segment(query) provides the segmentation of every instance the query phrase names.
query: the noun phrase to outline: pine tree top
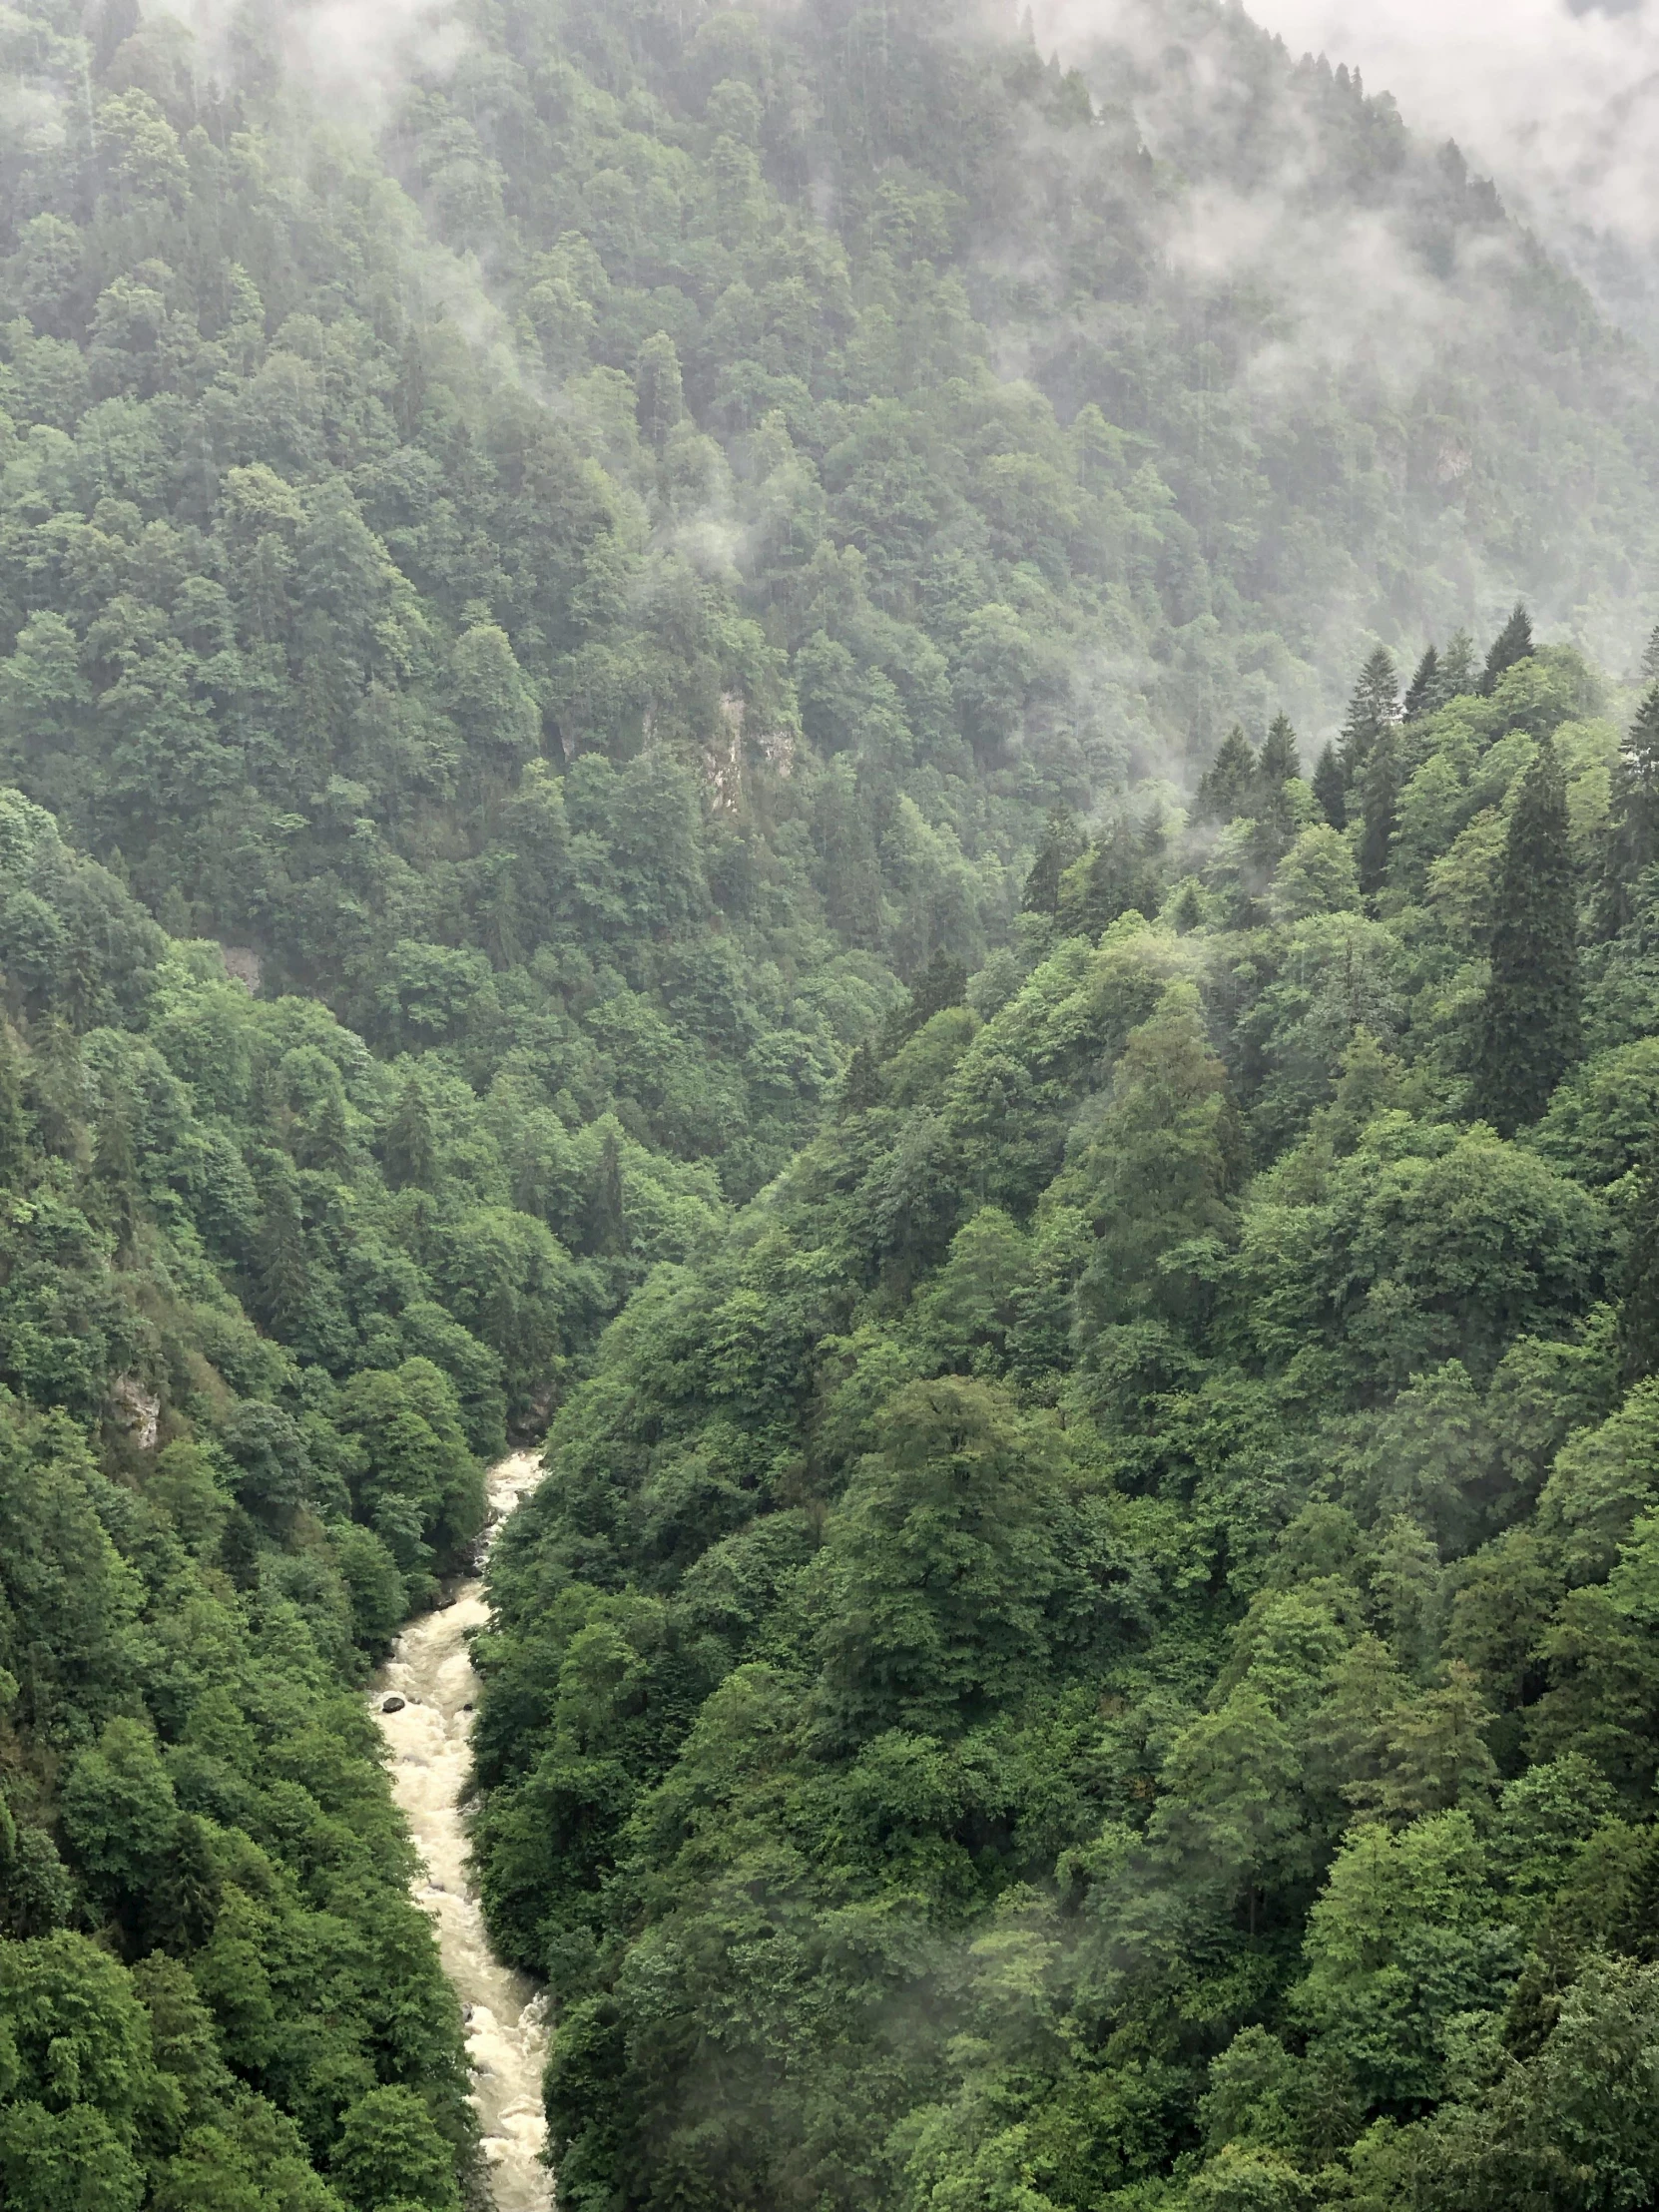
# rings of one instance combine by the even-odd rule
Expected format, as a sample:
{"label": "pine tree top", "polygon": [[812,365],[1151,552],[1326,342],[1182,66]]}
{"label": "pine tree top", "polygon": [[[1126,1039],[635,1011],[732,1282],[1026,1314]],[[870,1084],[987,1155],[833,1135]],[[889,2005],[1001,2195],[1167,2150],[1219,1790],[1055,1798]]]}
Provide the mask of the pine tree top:
{"label": "pine tree top", "polygon": [[1060,878],[1085,847],[1085,836],[1071,808],[1061,803],[1050,813],[1028,873],[1022,898],[1022,911],[1052,914],[1057,911]]}
{"label": "pine tree top", "polygon": [[1430,642],[1418,663],[1406,691],[1402,711],[1404,720],[1409,722],[1433,712],[1440,703],[1439,678],[1439,657],[1435,645]]}
{"label": "pine tree top", "polygon": [[1257,776],[1262,786],[1272,789],[1300,776],[1301,770],[1299,749],[1296,733],[1287,716],[1282,711],[1271,724],[1257,763]]}
{"label": "pine tree top", "polygon": [[1659,680],[1655,682],[1643,697],[1622,750],[1626,776],[1646,792],[1659,787]]}
{"label": "pine tree top", "polygon": [[1352,776],[1362,767],[1381,733],[1399,719],[1398,680],[1395,662],[1385,647],[1379,646],[1367,657],[1351,699],[1341,738],[1341,760],[1346,773]]}
{"label": "pine tree top", "polygon": [[1236,724],[1219,748],[1210,768],[1201,779],[1194,811],[1196,820],[1231,821],[1238,811],[1249,790],[1256,773],[1256,757],[1242,728]]}
{"label": "pine tree top", "polygon": [[1440,655],[1438,671],[1442,704],[1454,698],[1472,693],[1476,688],[1474,641],[1467,630],[1459,629],[1449,640],[1444,653]]}
{"label": "pine tree top", "polygon": [[1348,818],[1347,797],[1347,779],[1342,762],[1333,746],[1328,743],[1323,749],[1312,780],[1314,796],[1331,827],[1340,830],[1346,827]]}
{"label": "pine tree top", "polygon": [[1505,673],[1522,660],[1531,656],[1534,649],[1529,615],[1523,603],[1517,602],[1506,622],[1489,648],[1480,682],[1481,696],[1490,696]]}

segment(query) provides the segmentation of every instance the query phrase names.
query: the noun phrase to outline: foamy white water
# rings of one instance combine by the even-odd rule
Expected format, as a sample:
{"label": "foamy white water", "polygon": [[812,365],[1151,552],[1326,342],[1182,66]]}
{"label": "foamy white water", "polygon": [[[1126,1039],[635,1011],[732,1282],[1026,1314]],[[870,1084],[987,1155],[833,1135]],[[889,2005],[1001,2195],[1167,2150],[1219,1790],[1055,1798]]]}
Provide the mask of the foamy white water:
{"label": "foamy white water", "polygon": [[[552,2178],[540,2159],[547,2138],[540,2086],[548,2049],[544,1991],[493,1957],[478,1901],[469,1886],[461,1801],[468,1773],[471,1709],[479,1689],[465,1637],[489,1618],[480,1579],[462,1583],[450,1604],[414,1621],[396,1641],[391,1659],[376,1677],[370,1706],[392,1752],[392,1785],[423,1862],[412,1895],[436,1921],[441,1961],[463,2004],[473,2085],[497,2212],[548,2212],[553,2202]],[[499,1462],[488,1475],[492,1533],[540,1478],[539,1456],[524,1451]],[[406,1701],[395,1713],[381,1711],[386,1698]]]}

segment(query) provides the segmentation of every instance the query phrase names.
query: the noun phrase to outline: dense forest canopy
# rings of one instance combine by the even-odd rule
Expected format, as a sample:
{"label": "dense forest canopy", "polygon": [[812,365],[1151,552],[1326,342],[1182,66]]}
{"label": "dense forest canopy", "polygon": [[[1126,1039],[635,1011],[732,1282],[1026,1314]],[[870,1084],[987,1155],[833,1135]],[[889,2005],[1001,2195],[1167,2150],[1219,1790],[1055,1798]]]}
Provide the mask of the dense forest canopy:
{"label": "dense forest canopy", "polygon": [[1652,1930],[1659,1693],[1650,1569],[1659,1496],[1657,686],[1623,745],[1597,680],[1571,649],[1534,645],[1520,609],[1480,660],[1464,638],[1422,660],[1408,717],[1385,654],[1366,664],[1341,742],[1304,781],[1289,728],[1220,748],[1185,834],[1050,823],[1012,950],[924,995],[852,1057],[833,1119],[700,1266],[661,1268],[612,1327],[549,1437],[548,1479],[503,1537],[478,1736],[480,1866],[498,1939],[562,1993],[549,2088],[563,2203],[944,2207],[1584,2207],[1649,2201],[1659,1998]]}
{"label": "dense forest canopy", "polygon": [[473,1556],[489,1459],[550,1429],[546,1481],[496,1556],[475,1746],[477,1875],[499,1949],[552,1987],[552,2150],[570,2212],[1632,2206],[1659,2173],[1654,1480],[1659,1479],[1659,657],[1632,672],[1655,567],[1655,375],[1465,168],[1343,70],[1293,60],[1231,7],[1127,0],[1047,60],[1025,26],[965,7],[715,9],[476,2],[433,24],[331,14],[352,62],[324,69],[308,11],[26,0],[0,18],[0,2188],[24,2212],[446,2212],[484,2201],[463,2046],[361,1692],[397,1629]]}

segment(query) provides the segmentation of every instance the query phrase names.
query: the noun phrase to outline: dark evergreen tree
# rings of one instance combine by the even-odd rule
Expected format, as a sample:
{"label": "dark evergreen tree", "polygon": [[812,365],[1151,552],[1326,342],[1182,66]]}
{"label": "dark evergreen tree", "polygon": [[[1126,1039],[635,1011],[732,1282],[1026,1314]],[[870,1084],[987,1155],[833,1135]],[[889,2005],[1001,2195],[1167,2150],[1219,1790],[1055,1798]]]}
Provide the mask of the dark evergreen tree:
{"label": "dark evergreen tree", "polygon": [[1052,915],[1058,910],[1060,878],[1084,848],[1085,837],[1071,809],[1061,804],[1050,814],[1026,880],[1022,900],[1022,911]]}
{"label": "dark evergreen tree", "polygon": [[1476,688],[1475,649],[1472,637],[1465,629],[1458,629],[1449,641],[1444,653],[1439,657],[1438,674],[1441,705],[1457,697],[1472,694]]}
{"label": "dark evergreen tree", "polygon": [[1650,686],[1659,681],[1659,624],[1650,634],[1640,662],[1640,673],[1643,683]]}
{"label": "dark evergreen tree", "polygon": [[1638,909],[1640,880],[1659,860],[1659,684],[1657,680],[1642,701],[1615,768],[1612,798],[1612,823],[1596,909],[1597,935],[1612,936],[1632,922]]}
{"label": "dark evergreen tree", "polygon": [[845,1071],[837,1101],[837,1117],[841,1119],[866,1111],[880,1102],[882,1090],[877,1060],[868,1043],[860,1042],[854,1049]]}
{"label": "dark evergreen tree", "polygon": [[939,946],[912,986],[908,1000],[887,1013],[880,1036],[880,1057],[888,1057],[940,1010],[963,1003],[966,995],[967,973],[964,964]]}
{"label": "dark evergreen tree", "polygon": [[1323,750],[1315,771],[1312,787],[1315,798],[1329,824],[1340,830],[1346,828],[1348,820],[1347,781],[1336,749],[1329,742]]}
{"label": "dark evergreen tree", "polygon": [[349,1130],[343,1093],[332,1086],[319,1100],[305,1127],[296,1134],[295,1155],[302,1166],[342,1177],[349,1169],[351,1153]]}
{"label": "dark evergreen tree", "polygon": [[1380,736],[1397,722],[1399,716],[1397,672],[1392,658],[1385,648],[1378,646],[1364,664],[1351,699],[1341,735],[1339,757],[1348,788],[1352,789]]}
{"label": "dark evergreen tree", "polygon": [[1270,726],[1256,765],[1256,781],[1260,793],[1265,796],[1276,795],[1286,783],[1298,779],[1301,773],[1300,757],[1296,733],[1287,716],[1281,711]]}
{"label": "dark evergreen tree", "polygon": [[117,1100],[108,1109],[98,1124],[92,1178],[91,1208],[113,1234],[118,1258],[125,1262],[132,1257],[139,1220],[139,1203],[136,1162],[127,1110],[124,1102]]}
{"label": "dark evergreen tree", "polygon": [[1212,821],[1226,823],[1242,812],[1251,794],[1256,774],[1257,760],[1241,727],[1236,724],[1222,743],[1210,767],[1201,778],[1194,808],[1194,822]]}
{"label": "dark evergreen tree", "polygon": [[1189,876],[1182,885],[1170,908],[1169,921],[1178,934],[1185,934],[1202,925],[1204,918],[1204,902],[1197,880]]}
{"label": "dark evergreen tree", "polygon": [[1119,819],[1094,841],[1086,866],[1072,869],[1062,890],[1059,918],[1064,933],[1096,938],[1126,911],[1137,910],[1150,917],[1156,913],[1162,896],[1162,874],[1156,860],[1146,853],[1144,839],[1127,821]]}
{"label": "dark evergreen tree", "polygon": [[1492,643],[1487,655],[1479,686],[1481,696],[1490,696],[1505,673],[1522,660],[1531,656],[1533,648],[1530,620],[1524,604],[1517,602],[1508,619]]}
{"label": "dark evergreen tree", "polygon": [[1401,718],[1408,722],[1422,718],[1434,712],[1441,703],[1439,657],[1435,646],[1430,642],[1419,661],[1405,692]]}
{"label": "dark evergreen tree", "polygon": [[682,373],[677,349],[671,336],[661,329],[646,339],[637,356],[634,373],[639,424],[648,441],[660,452],[670,430],[680,421],[684,412]]}
{"label": "dark evergreen tree", "polygon": [[15,1189],[20,1185],[26,1169],[28,1148],[28,1123],[24,1107],[18,1055],[7,1032],[0,1027],[0,1185]]}
{"label": "dark evergreen tree", "polygon": [[386,1129],[381,1151],[387,1184],[392,1188],[431,1189],[434,1180],[435,1158],[432,1129],[419,1077],[411,1072],[404,1081],[392,1119]]}
{"label": "dark evergreen tree", "polygon": [[305,1320],[309,1289],[309,1264],[295,1178],[287,1160],[274,1157],[263,1180],[261,1222],[252,1254],[253,1306],[258,1318],[278,1337],[292,1334]]}
{"label": "dark evergreen tree", "polygon": [[1635,1193],[1628,1220],[1619,1314],[1619,1340],[1623,1377],[1627,1386],[1659,1372],[1659,1132],[1654,1133],[1638,1166]]}
{"label": "dark evergreen tree", "polygon": [[1523,780],[1510,822],[1496,898],[1491,947],[1491,972],[1481,1016],[1479,1053],[1472,1093],[1472,1109],[1506,1136],[1538,1119],[1560,1077],[1580,1054],[1581,1028],[1575,911],[1564,776],[1552,743],[1546,740]]}
{"label": "dark evergreen tree", "polygon": [[620,1147],[614,1133],[606,1131],[588,1183],[581,1242],[583,1254],[590,1257],[611,1257],[627,1250],[628,1238],[625,1216]]}
{"label": "dark evergreen tree", "polygon": [[1358,860],[1361,890],[1375,896],[1384,881],[1390,845],[1396,825],[1399,793],[1401,784],[1398,742],[1392,729],[1382,733],[1367,763],[1361,779],[1362,805],[1362,830]]}
{"label": "dark evergreen tree", "polygon": [[862,783],[850,790],[839,775],[828,775],[822,780],[814,805],[814,832],[823,857],[822,880],[826,909],[832,926],[851,943],[868,949],[881,944],[883,887],[868,792]]}
{"label": "dark evergreen tree", "polygon": [[1302,821],[1298,795],[1302,791],[1296,733],[1282,712],[1270,727],[1258,762],[1250,809],[1257,825],[1252,839],[1252,860],[1269,875],[1295,840]]}

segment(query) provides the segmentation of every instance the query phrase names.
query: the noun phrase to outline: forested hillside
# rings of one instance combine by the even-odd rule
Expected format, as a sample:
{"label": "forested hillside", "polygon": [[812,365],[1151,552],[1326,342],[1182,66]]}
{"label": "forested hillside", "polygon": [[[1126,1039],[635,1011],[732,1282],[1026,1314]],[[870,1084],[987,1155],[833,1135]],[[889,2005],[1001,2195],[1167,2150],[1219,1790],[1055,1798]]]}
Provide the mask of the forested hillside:
{"label": "forested hillside", "polygon": [[[1518,591],[1593,645],[1626,654],[1656,506],[1652,372],[1506,223],[1494,197],[1345,77],[1293,68],[1237,15],[1155,10],[1158,33],[1066,76],[1008,30],[928,7],[848,16],[519,7],[474,12],[446,69],[406,85],[376,146],[315,115],[282,70],[284,15],[249,13],[199,47],[173,18],[102,0],[91,31],[39,3],[8,16],[0,58],[16,90],[1,176],[0,767],[173,930],[256,950],[268,987],[316,991],[379,1051],[444,1047],[479,1091],[510,1063],[568,1123],[615,1106],[643,1144],[716,1163],[726,1192],[751,1196],[810,1131],[840,1054],[939,947],[975,967],[1005,934],[1045,815],[1205,759],[1232,722],[1333,716],[1364,646],[1497,616]],[[1296,251],[1263,259],[1262,226]]]}
{"label": "forested hillside", "polygon": [[1232,8],[1148,0],[1059,60],[975,9],[470,4],[441,24],[337,13],[361,86],[315,75],[297,4],[141,13],[134,0],[0,10],[0,2200],[30,2212],[453,2212],[483,2200],[462,2040],[361,1696],[394,1631],[473,1556],[487,1459],[552,1425],[548,1483],[500,1559],[478,1739],[480,1877],[502,1951],[550,1981],[560,2020],[549,2096],[567,2205],[743,2207],[1639,2203],[1622,2178],[1652,2173],[1650,1373],[1659,1364],[1655,730],[1621,690],[1655,570],[1655,379],[1466,171],[1341,70],[1294,64]]}
{"label": "forested hillside", "polygon": [[547,1480],[503,1538],[477,1743],[484,1891],[501,1943],[560,1992],[549,2092],[562,2204],[951,2208],[1599,2206],[1650,2201],[1659,2038],[1653,1790],[1659,1754],[1659,686],[1622,751],[1599,684],[1571,650],[1531,647],[1519,613],[1481,666],[1463,638],[1421,665],[1402,721],[1391,664],[1376,655],[1311,789],[1287,725],[1220,749],[1186,836],[1082,834],[1058,815],[1030,878],[1015,951],[946,977],[852,1057],[833,1120],[701,1267],[660,1269],[613,1327],[550,1435]]}

